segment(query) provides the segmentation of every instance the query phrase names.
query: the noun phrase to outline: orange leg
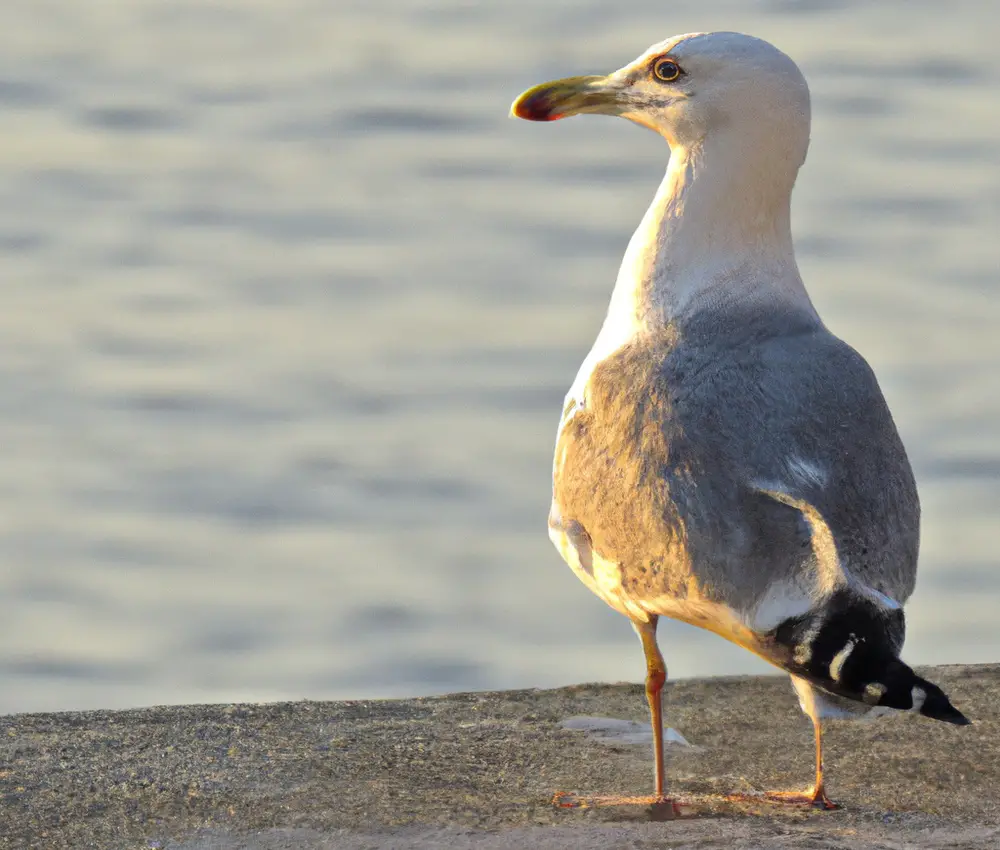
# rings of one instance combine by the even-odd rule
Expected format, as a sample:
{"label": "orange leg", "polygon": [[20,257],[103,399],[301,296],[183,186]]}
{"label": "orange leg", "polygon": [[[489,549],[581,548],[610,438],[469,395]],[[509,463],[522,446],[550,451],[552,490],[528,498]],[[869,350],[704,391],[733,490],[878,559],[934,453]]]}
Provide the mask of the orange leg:
{"label": "orange leg", "polygon": [[655,783],[655,799],[664,803],[667,799],[664,793],[664,759],[662,705],[662,688],[666,680],[667,672],[663,657],[658,648],[656,639],[657,615],[652,615],[649,622],[632,622],[641,641],[647,665],[646,694],[650,712],[654,743]]}
{"label": "orange leg", "polygon": [[838,808],[837,804],[830,800],[825,791],[823,770],[822,731],[817,707],[814,700],[808,699],[805,708],[813,724],[815,741],[815,781],[813,787],[804,792],[769,792],[765,795],[771,799],[785,802],[809,804],[817,808],[829,810]]}
{"label": "orange leg", "polygon": [[652,615],[649,622],[632,622],[640,638],[647,664],[646,693],[650,711],[654,742],[655,772],[655,795],[651,797],[596,796],[582,797],[566,792],[556,792],[552,801],[557,808],[587,808],[596,806],[649,805],[649,818],[654,821],[669,820],[682,815],[682,810],[676,802],[666,797],[664,790],[664,772],[663,728],[661,694],[667,673],[664,661],[656,642],[657,617]]}

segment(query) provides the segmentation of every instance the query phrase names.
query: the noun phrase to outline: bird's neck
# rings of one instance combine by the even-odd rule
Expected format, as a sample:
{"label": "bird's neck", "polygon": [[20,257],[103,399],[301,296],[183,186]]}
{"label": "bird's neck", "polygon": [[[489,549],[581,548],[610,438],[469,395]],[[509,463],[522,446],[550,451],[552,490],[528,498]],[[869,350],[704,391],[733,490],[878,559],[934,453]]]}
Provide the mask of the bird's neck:
{"label": "bird's neck", "polygon": [[742,150],[734,156],[731,148],[703,143],[695,147],[672,149],[669,167],[653,201],[632,238],[622,263],[600,339],[600,348],[613,350],[636,334],[664,329],[681,332],[689,321],[719,312],[737,312],[765,303],[777,309],[784,307],[804,316],[817,317],[801,281],[794,257],[790,228],[790,198],[798,164],[766,162],[767,151]]}

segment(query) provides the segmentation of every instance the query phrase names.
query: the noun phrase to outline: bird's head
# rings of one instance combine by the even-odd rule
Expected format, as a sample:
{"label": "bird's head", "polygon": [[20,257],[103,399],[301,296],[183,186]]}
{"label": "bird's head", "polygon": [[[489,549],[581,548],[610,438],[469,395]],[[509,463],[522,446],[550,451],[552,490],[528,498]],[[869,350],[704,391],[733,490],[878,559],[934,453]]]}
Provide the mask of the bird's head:
{"label": "bird's head", "polygon": [[582,113],[619,115],[661,133],[672,146],[691,146],[716,135],[738,138],[743,144],[778,144],[801,165],[808,142],[810,115],[808,86],[794,61],[766,41],[740,33],[716,32],[680,35],[650,47],[641,57],[607,76],[572,77],[538,85],[524,92],[512,103],[511,115],[531,121],[550,121]]}

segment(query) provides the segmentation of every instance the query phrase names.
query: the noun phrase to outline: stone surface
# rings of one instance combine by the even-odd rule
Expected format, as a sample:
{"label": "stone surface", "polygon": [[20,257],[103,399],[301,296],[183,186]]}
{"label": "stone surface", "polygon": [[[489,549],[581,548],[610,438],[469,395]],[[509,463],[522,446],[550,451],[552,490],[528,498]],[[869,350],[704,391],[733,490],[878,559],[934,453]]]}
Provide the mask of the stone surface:
{"label": "stone surface", "polygon": [[843,807],[831,813],[770,803],[753,796],[766,789],[805,787],[812,777],[812,734],[784,676],[678,681],[665,688],[665,717],[691,745],[668,747],[669,788],[685,805],[680,819],[656,823],[647,805],[560,808],[552,804],[553,793],[636,795],[651,791],[652,763],[650,748],[562,727],[574,715],[646,722],[644,691],[635,684],[585,685],[556,690],[461,694],[437,698],[384,701],[162,707],[130,711],[18,715],[0,718],[0,847],[196,850],[243,848],[581,848],[723,848],[1000,847],[1000,811],[996,791],[1000,777],[1000,665],[942,667],[922,672],[945,688],[974,724],[962,729],[907,714],[870,723],[829,722],[825,736],[830,793]]}

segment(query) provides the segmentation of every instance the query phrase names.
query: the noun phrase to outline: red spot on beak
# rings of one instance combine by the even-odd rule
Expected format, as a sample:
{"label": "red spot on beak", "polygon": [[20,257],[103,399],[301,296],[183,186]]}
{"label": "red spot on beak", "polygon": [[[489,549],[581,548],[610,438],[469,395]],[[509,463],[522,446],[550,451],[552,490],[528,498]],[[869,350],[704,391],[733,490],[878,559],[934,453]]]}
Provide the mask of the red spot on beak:
{"label": "red spot on beak", "polygon": [[557,120],[566,116],[562,113],[552,111],[552,105],[545,93],[540,92],[530,97],[519,101],[513,107],[513,114],[518,118],[531,121],[540,121],[544,122]]}

